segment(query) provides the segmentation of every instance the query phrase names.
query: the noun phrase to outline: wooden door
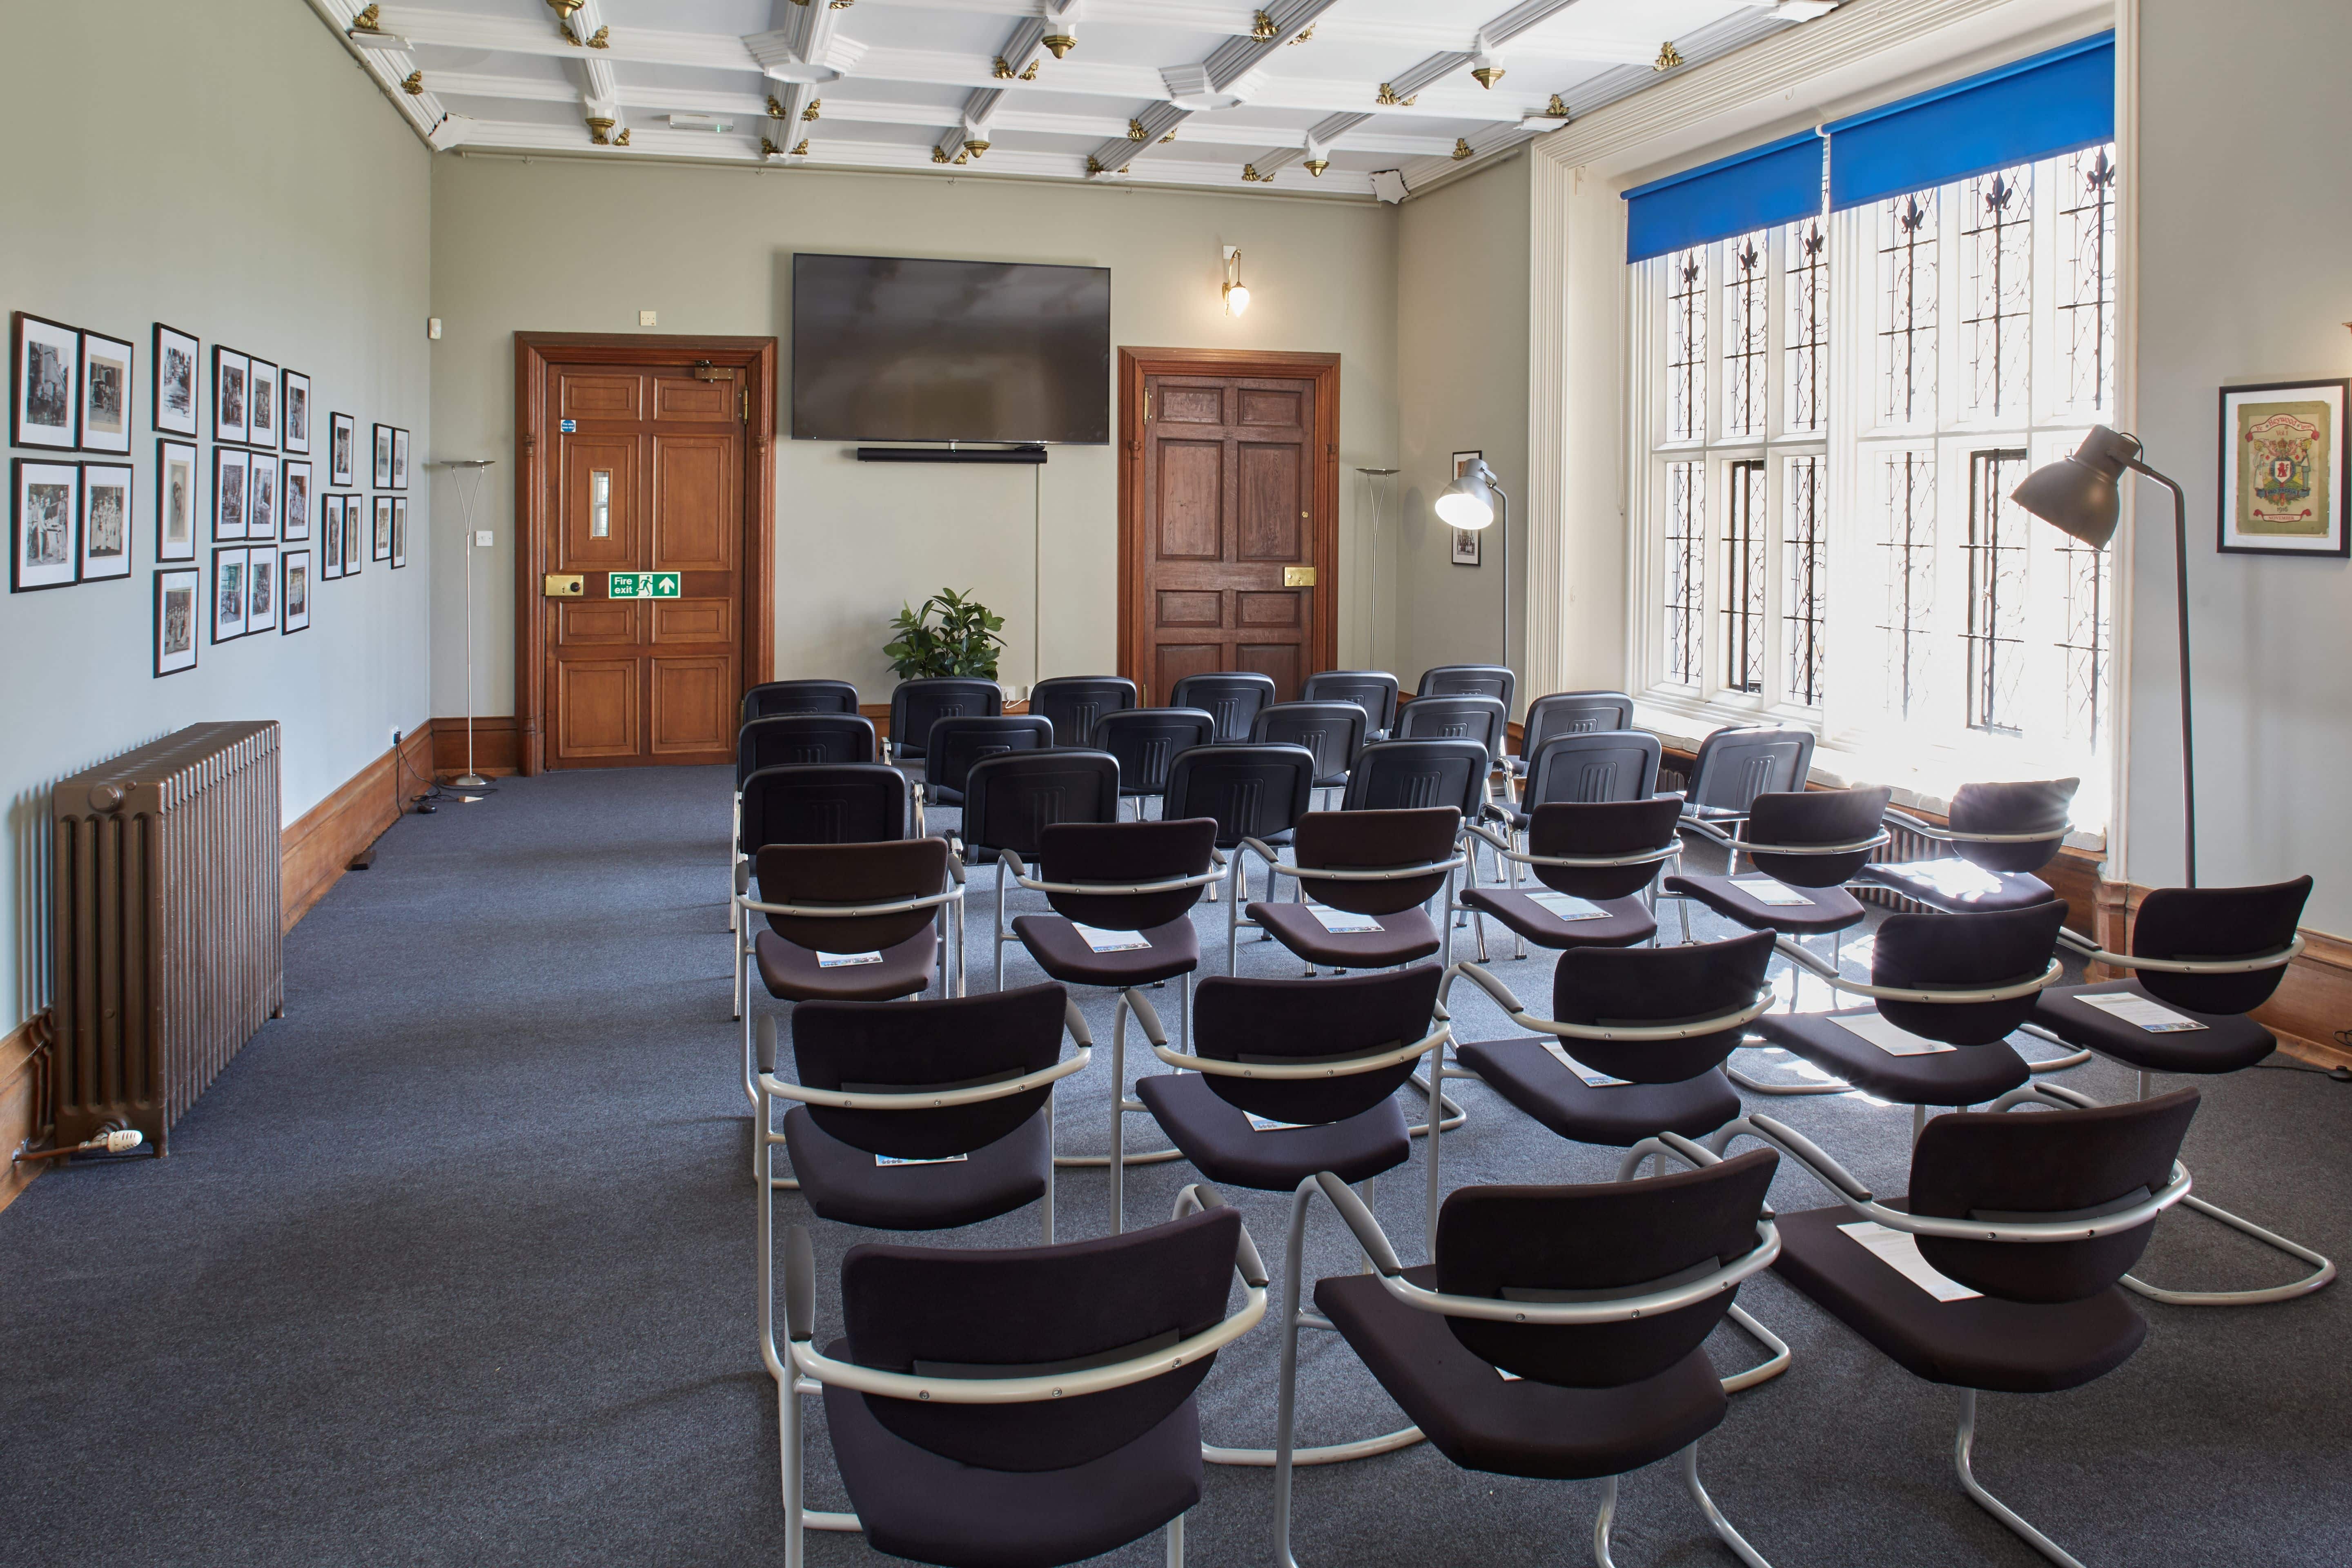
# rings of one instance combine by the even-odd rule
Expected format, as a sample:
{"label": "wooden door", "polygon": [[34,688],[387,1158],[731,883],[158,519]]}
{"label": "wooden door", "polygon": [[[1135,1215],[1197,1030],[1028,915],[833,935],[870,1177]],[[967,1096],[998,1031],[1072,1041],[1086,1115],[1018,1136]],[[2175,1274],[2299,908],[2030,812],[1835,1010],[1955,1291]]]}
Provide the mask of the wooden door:
{"label": "wooden door", "polygon": [[1262,364],[1238,354],[1222,363],[1153,362],[1150,350],[1122,353],[1132,372],[1129,464],[1122,469],[1122,671],[1147,688],[1149,702],[1164,705],[1179,679],[1215,670],[1255,670],[1273,678],[1279,700],[1296,700],[1306,676],[1332,664],[1335,637],[1336,361]]}
{"label": "wooden door", "polygon": [[[546,407],[553,425],[544,573],[583,576],[580,596],[551,595],[541,634],[547,724],[543,760],[552,769],[731,762],[736,714],[743,687],[745,384],[736,370],[556,363],[547,367]],[[675,598],[612,600],[609,573],[677,574],[680,594]]]}

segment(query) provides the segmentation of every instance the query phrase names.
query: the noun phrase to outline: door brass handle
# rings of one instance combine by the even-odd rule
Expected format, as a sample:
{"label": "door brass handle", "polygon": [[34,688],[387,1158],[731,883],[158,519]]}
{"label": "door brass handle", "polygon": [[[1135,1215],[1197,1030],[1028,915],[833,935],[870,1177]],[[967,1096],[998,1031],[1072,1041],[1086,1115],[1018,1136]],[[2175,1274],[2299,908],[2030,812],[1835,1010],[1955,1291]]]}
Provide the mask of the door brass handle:
{"label": "door brass handle", "polygon": [[1290,566],[1284,569],[1283,586],[1287,587],[1310,587],[1316,585],[1318,569],[1307,566]]}
{"label": "door brass handle", "polygon": [[543,596],[552,598],[584,597],[584,574],[548,574],[543,578]]}

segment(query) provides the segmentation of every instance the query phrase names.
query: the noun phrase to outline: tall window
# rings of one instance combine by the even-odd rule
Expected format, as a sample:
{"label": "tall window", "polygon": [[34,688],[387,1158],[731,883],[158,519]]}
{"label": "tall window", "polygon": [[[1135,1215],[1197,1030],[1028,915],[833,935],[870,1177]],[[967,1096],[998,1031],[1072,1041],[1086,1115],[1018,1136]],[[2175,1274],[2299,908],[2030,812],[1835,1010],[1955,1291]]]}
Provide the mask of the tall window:
{"label": "tall window", "polygon": [[1705,512],[1705,464],[1687,461],[1667,465],[1667,517],[1665,540],[1664,661],[1665,679],[1679,685],[1696,685],[1701,677],[1698,665],[1704,605]]}
{"label": "tall window", "polygon": [[1782,647],[1787,664],[1784,687],[1789,701],[1809,707],[1820,705],[1827,647],[1822,634],[1828,592],[1825,459],[1817,454],[1787,458],[1782,560],[1787,577],[1781,593]]}
{"label": "tall window", "polygon": [[1731,243],[1725,285],[1725,385],[1724,434],[1734,437],[1763,435],[1767,408],[1766,379],[1769,328],[1767,307],[1769,271],[1766,262],[1766,235],[1759,233]]}
{"label": "tall window", "polygon": [[2032,520],[2009,496],[2029,469],[2024,449],[1970,452],[1968,631],[1968,724],[1973,729],[2013,734],[2023,732],[2018,706],[2019,683],[2023,668],[2024,623],[2027,594],[2026,534]]}
{"label": "tall window", "polygon": [[1670,336],[1667,362],[1669,440],[1688,440],[1703,435],[1705,416],[1707,284],[1706,248],[1701,247],[1677,253],[1669,258],[1668,329]]}
{"label": "tall window", "polygon": [[1814,432],[1824,428],[1826,411],[1826,359],[1829,338],[1828,235],[1823,220],[1813,218],[1790,226],[1786,266],[1787,327],[1785,353],[1787,427],[1792,432]]}
{"label": "tall window", "polygon": [[1727,661],[1723,680],[1727,689],[1751,693],[1762,691],[1766,608],[1766,464],[1751,459],[1729,463],[1723,514],[1724,631],[1722,641]]}

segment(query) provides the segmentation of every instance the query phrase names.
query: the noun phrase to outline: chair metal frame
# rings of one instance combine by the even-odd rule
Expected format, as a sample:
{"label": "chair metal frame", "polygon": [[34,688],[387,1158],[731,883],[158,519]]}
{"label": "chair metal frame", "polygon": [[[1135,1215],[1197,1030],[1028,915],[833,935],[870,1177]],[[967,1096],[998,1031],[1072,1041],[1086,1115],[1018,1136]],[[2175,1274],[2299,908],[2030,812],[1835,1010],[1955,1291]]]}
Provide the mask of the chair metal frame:
{"label": "chair metal frame", "polygon": [[[1733,1289],[1772,1265],[1782,1246],[1769,1208],[1757,1220],[1757,1246],[1732,1262],[1697,1279],[1643,1295],[1570,1302],[1537,1302],[1449,1294],[1412,1284],[1377,1219],[1353,1191],[1328,1172],[1304,1180],[1295,1191],[1282,1327],[1284,1335],[1278,1394],[1274,1556],[1278,1568],[1300,1568],[1291,1548],[1291,1469],[1303,1457],[1294,1449],[1297,1347],[1300,1328],[1337,1331],[1321,1314],[1300,1309],[1298,1284],[1304,1215],[1312,1198],[1319,1193],[1348,1225],[1388,1296],[1409,1309],[1435,1315],[1530,1325],[1587,1325],[1626,1321],[1695,1306]],[[1723,1515],[1698,1480],[1696,1441],[1679,1452],[1685,1481],[1714,1534],[1749,1568],[1770,1567]],[[1629,1151],[1628,1171],[1643,1158],[1674,1152],[1696,1166],[1717,1163],[1719,1155],[1668,1131]],[[1615,1568],[1610,1544],[1621,1479],[1612,1475],[1604,1483],[1594,1528],[1593,1551],[1598,1568]],[[1735,1304],[1731,1315],[1745,1318]]]}
{"label": "chair metal frame", "polygon": [[[1779,1151],[1810,1175],[1856,1216],[1901,1232],[1967,1241],[2046,1244],[2088,1240],[2151,1224],[2162,1211],[2190,1198],[2191,1175],[2176,1157],[2167,1184],[2143,1200],[2113,1213],[2056,1221],[1984,1221],[1917,1215],[1877,1203],[1872,1190],[1810,1140],[1760,1111],[1736,1120],[1711,1136],[1707,1147],[1718,1156],[1739,1136],[1749,1136]],[[1987,1490],[1973,1474],[1972,1460],[1979,1390],[1963,1388],[1954,1447],[1955,1471],[1969,1498],[2060,1568],[2084,1568],[2080,1562]],[[2097,1109],[2099,1103],[2060,1085],[2029,1082],[1995,1101],[1991,1110],[2004,1112],[2032,1102],[2060,1110]]]}
{"label": "chair metal frame", "polygon": [[[1113,1390],[1167,1374],[1234,1342],[1255,1328],[1266,1313],[1268,1279],[1245,1225],[1240,1230],[1234,1268],[1245,1289],[1243,1305],[1214,1326],[1181,1342],[1112,1363],[1074,1371],[999,1377],[932,1377],[873,1369],[827,1357],[814,1349],[814,1252],[805,1227],[791,1226],[785,1240],[787,1348],[780,1352],[775,1340],[772,1225],[762,1214],[760,1329],[763,1363],[779,1388],[780,1482],[787,1524],[785,1568],[803,1568],[806,1529],[855,1532],[862,1529],[855,1513],[806,1509],[803,1468],[805,1418],[799,1401],[832,1385],[878,1396],[946,1405],[995,1405],[1039,1403]],[[1183,1516],[1178,1515],[1164,1529],[1167,1568],[1181,1568],[1184,1559]],[[1202,1206],[1220,1206],[1213,1194]]]}

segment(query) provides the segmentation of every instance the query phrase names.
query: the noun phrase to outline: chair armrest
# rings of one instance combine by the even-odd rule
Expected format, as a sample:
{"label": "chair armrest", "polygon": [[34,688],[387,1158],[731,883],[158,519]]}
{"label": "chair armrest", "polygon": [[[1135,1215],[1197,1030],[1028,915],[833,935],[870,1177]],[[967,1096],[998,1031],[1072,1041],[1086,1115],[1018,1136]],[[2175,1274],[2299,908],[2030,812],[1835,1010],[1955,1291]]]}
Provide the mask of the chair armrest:
{"label": "chair armrest", "polygon": [[1163,1024],[1151,1002],[1138,989],[1130,987],[1122,994],[1122,998],[1135,1016],[1145,1036],[1147,1042],[1156,1050],[1169,1047]]}
{"label": "chair armrest", "polygon": [[[1245,1223],[1240,1226],[1234,1268],[1245,1286],[1263,1289],[1269,1282],[1269,1278]],[[1191,1213],[1229,1207],[1221,1194],[1205,1181],[1190,1184],[1180,1193],[1173,1217],[1181,1220]]]}
{"label": "chair armrest", "polygon": [[1449,968],[1442,981],[1438,999],[1441,1010],[1446,1006],[1453,983],[1457,976],[1465,977],[1486,993],[1507,1014],[1517,1015],[1525,1011],[1518,1000],[1505,984],[1476,963],[1464,960]]}
{"label": "chair armrest", "polygon": [[1073,1042],[1082,1050],[1091,1050],[1093,1044],[1089,1027],[1076,1003],[1066,995],[1065,1028]]}
{"label": "chair armrest", "polygon": [[1401,1277],[1404,1268],[1374,1215],[1351,1187],[1330,1172],[1318,1173],[1312,1179],[1351,1231],[1379,1273],[1386,1278]]}
{"label": "chair armrest", "polygon": [[814,1252],[810,1234],[804,1226],[795,1225],[787,1229],[783,1238],[784,1304],[788,1335],[793,1342],[805,1343],[814,1338],[815,1315]]}
{"label": "chair armrest", "polygon": [[1775,938],[1775,951],[1810,971],[1840,992],[1879,1000],[1936,1005],[1978,1004],[2011,1000],[2035,994],[2059,982],[2063,976],[2063,961],[2053,956],[2041,973],[2030,979],[1990,986],[1955,987],[1895,987],[1844,979],[1832,965],[1787,938]]}
{"label": "chair armrest", "polygon": [[877,1092],[814,1089],[777,1079],[772,1071],[760,1074],[759,1088],[769,1095],[806,1104],[839,1109],[888,1111],[944,1109],[985,1102],[1045,1088],[1089,1066],[1092,1049],[1082,1047],[1076,1055],[1042,1069],[1005,1080],[946,1090],[924,1089]]}
{"label": "chair armrest", "polygon": [[1803,1166],[1819,1180],[1853,1202],[1870,1203],[1874,1198],[1871,1190],[1819,1146],[1772,1117],[1758,1111],[1731,1123],[1733,1130],[1743,1130],[1775,1145]]}
{"label": "chair armrest", "polygon": [[2066,944],[2086,961],[2123,969],[2192,974],[2232,974],[2284,967],[2305,950],[2305,938],[2299,931],[2285,947],[2265,953],[2229,959],[2167,959],[2111,952],[2095,945],[2081,945],[2081,938]]}

